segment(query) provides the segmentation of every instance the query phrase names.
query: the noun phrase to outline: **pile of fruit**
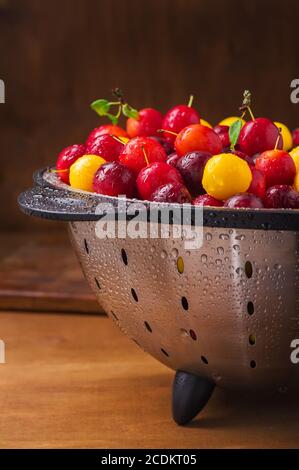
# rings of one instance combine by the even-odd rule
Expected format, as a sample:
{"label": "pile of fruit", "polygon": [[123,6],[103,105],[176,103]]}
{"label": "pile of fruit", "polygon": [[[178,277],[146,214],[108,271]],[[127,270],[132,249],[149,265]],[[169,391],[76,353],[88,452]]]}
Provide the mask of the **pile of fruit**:
{"label": "pile of fruit", "polygon": [[[245,91],[239,117],[226,118],[213,128],[208,122],[202,119],[196,109],[192,105],[193,97],[191,96],[188,105],[178,105],[170,109],[164,116],[156,109],[148,108],[137,111],[126,103],[119,89],[114,91],[117,101],[110,102],[103,99],[95,101],[91,106],[99,115],[108,117],[112,123],[95,128],[89,135],[85,144],[73,145],[63,150],[59,155],[55,170],[62,181],[74,188],[110,196],[123,196],[151,201],[171,203],[190,203],[197,205],[237,208],[299,208],[299,127],[291,133],[285,125],[263,117],[254,118],[250,106],[250,93]],[[117,125],[121,113],[126,116],[126,131]],[[117,110],[116,114],[111,113],[113,109]]]}

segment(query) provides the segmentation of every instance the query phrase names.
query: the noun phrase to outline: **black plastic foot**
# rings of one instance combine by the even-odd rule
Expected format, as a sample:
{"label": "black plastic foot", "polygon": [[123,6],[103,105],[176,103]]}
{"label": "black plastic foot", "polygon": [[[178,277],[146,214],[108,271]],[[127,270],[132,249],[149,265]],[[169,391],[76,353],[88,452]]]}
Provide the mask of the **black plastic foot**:
{"label": "black plastic foot", "polygon": [[173,417],[175,422],[180,425],[188,424],[204,407],[212,395],[215,386],[211,381],[206,378],[201,377],[182,371],[177,371],[174,380],[173,385],[172,408]]}

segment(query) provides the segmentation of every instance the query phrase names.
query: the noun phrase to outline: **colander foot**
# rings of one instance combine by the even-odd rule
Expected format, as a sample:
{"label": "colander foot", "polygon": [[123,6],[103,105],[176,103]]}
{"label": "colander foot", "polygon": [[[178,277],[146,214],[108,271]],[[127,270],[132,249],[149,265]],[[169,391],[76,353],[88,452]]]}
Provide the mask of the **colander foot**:
{"label": "colander foot", "polygon": [[174,421],[180,425],[188,424],[204,407],[212,395],[215,386],[211,381],[206,378],[201,377],[182,371],[177,371],[173,383],[172,406],[172,412]]}

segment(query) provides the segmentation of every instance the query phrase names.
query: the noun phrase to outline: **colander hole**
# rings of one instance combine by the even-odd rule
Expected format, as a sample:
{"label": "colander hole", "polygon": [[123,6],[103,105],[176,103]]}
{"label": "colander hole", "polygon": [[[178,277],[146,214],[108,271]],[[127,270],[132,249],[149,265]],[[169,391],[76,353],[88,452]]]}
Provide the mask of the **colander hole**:
{"label": "colander hole", "polygon": [[201,356],[201,359],[204,364],[208,365],[208,360],[205,356]]}
{"label": "colander hole", "polygon": [[137,303],[138,301],[138,297],[136,291],[132,288],[131,287],[131,293],[133,298]]}
{"label": "colander hole", "polygon": [[183,274],[184,270],[184,262],[182,257],[180,257],[182,256],[178,257],[177,262],[177,268],[179,273],[182,274]]}
{"label": "colander hole", "polygon": [[250,363],[250,367],[252,368],[256,368],[256,363],[253,359]]}
{"label": "colander hole", "polygon": [[246,261],[245,266],[245,273],[247,277],[247,278],[251,278],[253,273],[253,269],[252,264],[250,261]]}
{"label": "colander hole", "polygon": [[127,265],[128,265],[127,253],[126,252],[124,249],[121,249],[121,256],[124,264]]}
{"label": "colander hole", "polygon": [[193,331],[195,330],[190,329],[189,331],[190,337],[193,338],[191,339],[195,341],[197,340],[197,336],[195,332]]}
{"label": "colander hole", "polygon": [[100,284],[97,278],[95,277],[94,279],[97,287],[99,288],[97,289],[101,289],[101,288]]}
{"label": "colander hole", "polygon": [[254,311],[254,305],[252,301],[249,301],[247,304],[247,311],[249,315],[253,315]]}
{"label": "colander hole", "polygon": [[147,330],[152,333],[152,329],[148,322],[146,321],[145,320],[144,324]]}
{"label": "colander hole", "polygon": [[255,335],[251,334],[249,337],[249,341],[250,345],[255,345],[256,343],[256,339]]}
{"label": "colander hole", "polygon": [[161,352],[167,357],[169,357],[169,353],[168,355],[167,351],[162,348],[161,347]]}
{"label": "colander hole", "polygon": [[113,316],[116,321],[120,321],[119,320],[117,316],[114,312],[115,311],[111,311],[112,316]]}
{"label": "colander hole", "polygon": [[183,296],[181,299],[182,307],[185,308],[183,309],[187,311],[189,307],[187,298]]}
{"label": "colander hole", "polygon": [[89,249],[88,244],[86,239],[84,237],[84,247],[87,254],[89,254]]}

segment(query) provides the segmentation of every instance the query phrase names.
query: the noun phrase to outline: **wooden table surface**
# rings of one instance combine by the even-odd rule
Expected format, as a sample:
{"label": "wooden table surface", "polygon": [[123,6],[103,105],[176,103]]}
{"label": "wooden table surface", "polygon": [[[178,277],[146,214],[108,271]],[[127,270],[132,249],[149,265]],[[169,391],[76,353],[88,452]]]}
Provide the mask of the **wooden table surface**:
{"label": "wooden table surface", "polygon": [[25,233],[0,233],[0,310],[25,310],[42,312],[57,311],[61,312],[100,313],[100,308],[84,277],[69,240],[65,224],[62,224],[60,232],[41,233],[37,232]]}
{"label": "wooden table surface", "polygon": [[299,447],[299,420],[298,397],[286,395],[261,398],[216,390],[210,402],[199,418],[188,427],[179,427],[172,422],[170,410],[172,372],[147,355],[118,330],[107,317],[91,315],[21,313],[1,312],[0,317],[0,336],[6,343],[6,363],[0,365],[0,401],[1,405],[0,422],[0,448],[50,448],[64,448],[190,448]]}

